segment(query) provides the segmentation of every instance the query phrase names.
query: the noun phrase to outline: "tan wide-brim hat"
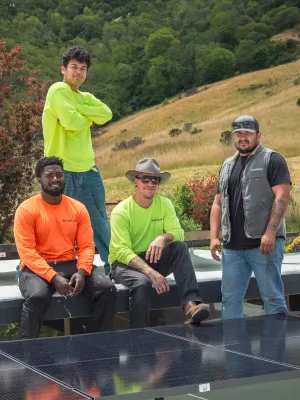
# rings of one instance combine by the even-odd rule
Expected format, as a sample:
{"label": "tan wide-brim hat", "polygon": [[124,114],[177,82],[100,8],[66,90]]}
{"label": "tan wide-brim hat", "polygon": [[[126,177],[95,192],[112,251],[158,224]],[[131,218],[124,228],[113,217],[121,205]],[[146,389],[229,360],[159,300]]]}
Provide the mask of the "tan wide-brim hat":
{"label": "tan wide-brim hat", "polygon": [[147,174],[154,174],[158,176],[160,176],[161,180],[160,183],[162,184],[169,180],[171,176],[172,175],[168,172],[162,172],[160,171],[160,167],[158,163],[155,159],[150,158],[146,158],[139,160],[136,166],[136,169],[132,170],[128,170],[125,175],[132,183],[139,174],[143,173]]}

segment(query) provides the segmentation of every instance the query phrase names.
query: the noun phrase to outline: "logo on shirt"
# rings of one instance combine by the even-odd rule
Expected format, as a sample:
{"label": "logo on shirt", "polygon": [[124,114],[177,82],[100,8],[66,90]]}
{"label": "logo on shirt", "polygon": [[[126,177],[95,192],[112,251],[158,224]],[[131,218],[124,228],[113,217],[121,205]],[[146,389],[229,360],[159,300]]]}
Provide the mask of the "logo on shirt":
{"label": "logo on shirt", "polygon": [[76,220],[74,219],[63,219],[63,222],[69,223],[72,222],[76,222]]}
{"label": "logo on shirt", "polygon": [[261,171],[264,169],[262,168],[254,168],[256,169],[251,169],[251,172],[256,171]]}
{"label": "logo on shirt", "polygon": [[153,217],[152,222],[162,221],[162,218],[154,218]]}

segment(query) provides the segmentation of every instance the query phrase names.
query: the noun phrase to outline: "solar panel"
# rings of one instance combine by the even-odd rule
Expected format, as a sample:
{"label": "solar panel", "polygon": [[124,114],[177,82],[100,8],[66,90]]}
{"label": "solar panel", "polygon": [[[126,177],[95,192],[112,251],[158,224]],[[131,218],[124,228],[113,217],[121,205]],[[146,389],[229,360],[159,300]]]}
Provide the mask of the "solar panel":
{"label": "solar panel", "polygon": [[7,355],[40,373],[39,379],[51,377],[58,386],[75,390],[97,400],[103,397],[119,398],[125,395],[138,399],[178,395],[182,393],[204,392],[207,390],[228,389],[233,386],[255,384],[300,378],[300,352],[299,347],[300,319],[296,317],[277,316],[255,317],[228,321],[206,322],[203,326],[181,325],[102,333],[0,343],[0,353]]}
{"label": "solar panel", "polygon": [[0,399],[3,400],[52,400],[56,399],[73,400],[82,400],[87,398],[87,397],[58,384],[54,381],[45,377],[10,359],[0,354]]}

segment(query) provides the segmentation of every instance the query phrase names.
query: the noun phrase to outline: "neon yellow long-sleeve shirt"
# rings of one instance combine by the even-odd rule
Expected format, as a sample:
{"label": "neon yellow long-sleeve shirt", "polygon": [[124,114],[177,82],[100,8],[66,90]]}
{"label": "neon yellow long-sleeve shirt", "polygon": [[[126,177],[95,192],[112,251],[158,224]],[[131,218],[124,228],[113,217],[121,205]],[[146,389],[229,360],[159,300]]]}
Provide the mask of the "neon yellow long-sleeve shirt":
{"label": "neon yellow long-sleeve shirt", "polygon": [[95,163],[91,137],[90,127],[92,123],[103,124],[112,118],[112,113],[109,107],[96,98],[91,94],[87,92],[74,92],[67,83],[59,82],[52,85],[49,89],[46,99],[42,118],[44,141],[44,152],[45,156],[55,156],[61,158],[64,162],[64,169],[68,171],[77,172],[85,172],[92,168]]}
{"label": "neon yellow long-sleeve shirt", "polygon": [[115,260],[127,265],[137,254],[147,250],[151,242],[158,236],[164,233],[171,233],[174,237],[174,241],[184,241],[184,232],[180,225],[173,206],[170,200],[159,195],[155,194],[152,204],[149,208],[142,208],[136,203],[132,196],[118,204],[111,213],[110,221],[111,225],[111,238],[109,250],[109,263],[112,264]]}

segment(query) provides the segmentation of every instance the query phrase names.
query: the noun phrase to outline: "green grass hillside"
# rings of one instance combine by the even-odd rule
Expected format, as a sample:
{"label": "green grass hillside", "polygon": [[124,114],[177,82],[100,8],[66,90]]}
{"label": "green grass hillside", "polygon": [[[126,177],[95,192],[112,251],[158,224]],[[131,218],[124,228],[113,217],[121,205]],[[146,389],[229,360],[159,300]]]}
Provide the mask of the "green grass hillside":
{"label": "green grass hillside", "polygon": [[[202,175],[209,171],[217,172],[224,159],[234,152],[233,147],[225,148],[220,143],[220,133],[230,128],[231,123],[238,115],[247,114],[255,116],[260,123],[264,145],[278,151],[287,159],[295,186],[294,195],[299,196],[300,190],[300,109],[295,103],[300,96],[300,60],[292,63],[256,72],[241,75],[224,81],[198,88],[198,93],[187,97],[169,99],[169,104],[156,106],[130,116],[108,126],[105,134],[95,139],[94,143],[97,163],[100,167],[105,184],[108,200],[123,199],[131,190],[131,186],[123,176],[125,171],[135,166],[138,159],[145,157],[154,157],[160,162],[162,169],[171,171],[174,179],[161,190],[170,191],[196,172]],[[113,146],[123,140],[129,140],[136,136],[142,136],[145,142],[132,149],[113,152]],[[176,137],[169,137],[168,132],[173,128],[182,128],[184,123],[193,123],[193,127],[200,128],[203,132],[192,135],[186,131]]]}

